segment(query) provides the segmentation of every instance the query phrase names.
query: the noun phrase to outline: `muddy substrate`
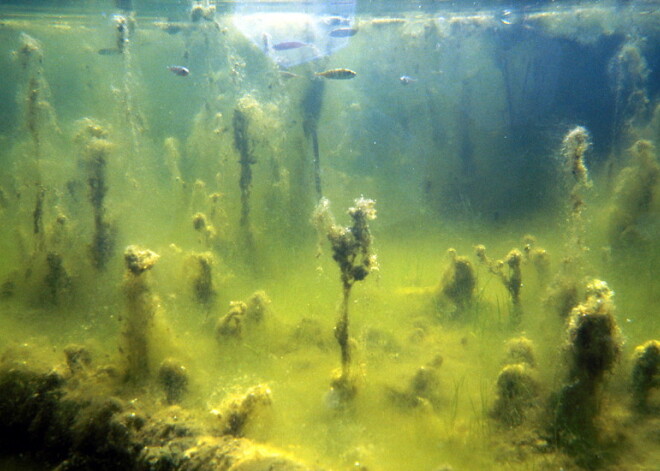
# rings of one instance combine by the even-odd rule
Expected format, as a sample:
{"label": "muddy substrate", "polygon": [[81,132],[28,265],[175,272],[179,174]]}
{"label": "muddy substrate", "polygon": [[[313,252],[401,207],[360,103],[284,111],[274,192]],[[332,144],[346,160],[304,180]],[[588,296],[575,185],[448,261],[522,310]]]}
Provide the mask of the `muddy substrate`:
{"label": "muddy substrate", "polygon": [[277,450],[241,437],[226,435],[211,422],[179,406],[156,406],[153,401],[137,399],[141,396],[124,384],[112,367],[93,368],[89,365],[69,361],[67,365],[48,367],[26,358],[31,356],[6,352],[0,363],[0,456],[28,456],[57,471],[87,470],[186,471],[309,471],[313,469]]}

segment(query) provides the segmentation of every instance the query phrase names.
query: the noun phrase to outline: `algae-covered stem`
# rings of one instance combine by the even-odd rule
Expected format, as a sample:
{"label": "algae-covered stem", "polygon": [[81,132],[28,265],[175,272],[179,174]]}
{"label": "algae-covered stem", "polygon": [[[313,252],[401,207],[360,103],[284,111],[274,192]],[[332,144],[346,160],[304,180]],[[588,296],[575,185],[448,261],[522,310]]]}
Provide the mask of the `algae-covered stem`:
{"label": "algae-covered stem", "polygon": [[239,183],[241,194],[241,212],[240,223],[246,243],[251,246],[252,236],[250,221],[250,201],[252,178],[252,172],[251,165],[256,163],[250,143],[248,131],[249,123],[247,115],[237,106],[234,110],[233,118],[234,144],[240,156],[239,161],[241,169]]}
{"label": "algae-covered stem", "polygon": [[339,266],[341,272],[342,290],[342,300],[340,316],[335,329],[335,337],[340,345],[342,364],[341,375],[337,378],[333,379],[332,386],[342,400],[350,399],[355,393],[355,386],[351,372],[351,349],[349,333],[349,300],[352,287],[356,281],[364,280],[371,271],[377,269],[377,260],[371,249],[372,236],[367,222],[376,218],[375,201],[361,197],[355,200],[355,205],[347,210],[353,221],[352,226],[344,227],[336,224],[329,208],[329,201],[323,197],[315,210],[314,219],[319,231],[325,233],[332,246],[333,258]]}
{"label": "algae-covered stem", "polygon": [[316,194],[319,201],[322,197],[322,186],[320,170],[320,156],[317,131],[318,127],[318,123],[322,107],[325,84],[323,80],[318,79],[316,80],[311,80],[302,101],[303,113],[303,130],[306,136],[310,138],[312,142],[313,158],[313,168]]}
{"label": "algae-covered stem", "polygon": [[569,218],[570,230],[569,249],[576,249],[580,252],[574,255],[577,257],[588,249],[584,241],[585,229],[582,215],[585,205],[583,193],[592,186],[585,162],[585,157],[591,145],[588,131],[583,126],[577,126],[566,134],[563,139],[561,152],[565,167],[570,173],[574,182],[569,194]]}
{"label": "algae-covered stem", "polygon": [[157,300],[153,295],[145,275],[158,261],[159,255],[151,251],[137,246],[132,245],[125,248],[124,257],[127,270],[124,281],[124,289],[127,305],[127,313],[123,335],[127,365],[126,377],[129,381],[137,382],[148,377],[150,356],[149,340],[152,323],[158,306]]}

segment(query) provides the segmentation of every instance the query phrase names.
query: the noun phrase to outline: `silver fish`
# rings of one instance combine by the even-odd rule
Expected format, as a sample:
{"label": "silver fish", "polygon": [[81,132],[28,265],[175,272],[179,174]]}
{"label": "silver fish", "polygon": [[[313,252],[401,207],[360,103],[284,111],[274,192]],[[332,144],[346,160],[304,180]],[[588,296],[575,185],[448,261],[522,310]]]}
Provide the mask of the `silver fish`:
{"label": "silver fish", "polygon": [[354,36],[358,32],[357,28],[345,27],[341,27],[343,28],[337,28],[333,30],[329,33],[330,36],[336,38],[343,38],[350,37]]}
{"label": "silver fish", "polygon": [[282,42],[275,44],[272,45],[272,49],[276,51],[281,51],[295,49],[302,47],[308,46],[308,44],[306,43],[301,42],[297,41],[284,41],[286,42]]}
{"label": "silver fish", "polygon": [[317,73],[314,75],[328,79],[342,80],[351,79],[357,76],[357,73],[349,69],[343,68],[339,68],[335,69],[332,69]]}
{"label": "silver fish", "polygon": [[175,75],[184,77],[189,75],[191,71],[187,68],[183,66],[168,66],[167,69]]}
{"label": "silver fish", "polygon": [[412,77],[406,75],[402,75],[399,79],[402,85],[409,85],[409,84],[417,82],[418,80]]}

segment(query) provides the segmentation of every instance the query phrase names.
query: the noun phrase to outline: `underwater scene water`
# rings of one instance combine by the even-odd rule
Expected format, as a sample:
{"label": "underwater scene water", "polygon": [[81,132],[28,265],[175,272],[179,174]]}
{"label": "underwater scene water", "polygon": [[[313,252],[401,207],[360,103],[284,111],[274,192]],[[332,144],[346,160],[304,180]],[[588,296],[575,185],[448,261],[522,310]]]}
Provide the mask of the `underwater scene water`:
{"label": "underwater scene water", "polygon": [[382,471],[538,470],[659,470],[660,450],[660,5],[656,2],[377,2],[359,1],[263,2],[3,2],[0,12],[0,470],[339,470]]}

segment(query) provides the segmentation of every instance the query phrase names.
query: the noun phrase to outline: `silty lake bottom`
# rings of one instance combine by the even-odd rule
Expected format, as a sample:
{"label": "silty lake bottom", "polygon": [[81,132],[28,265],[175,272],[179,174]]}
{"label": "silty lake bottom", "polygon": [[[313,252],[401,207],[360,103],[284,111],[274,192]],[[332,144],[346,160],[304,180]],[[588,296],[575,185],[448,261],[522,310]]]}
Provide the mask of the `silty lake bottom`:
{"label": "silty lake bottom", "polygon": [[2,470],[420,470],[656,470],[660,459],[660,150],[660,10],[657,4],[640,2],[551,3],[523,10],[434,4],[432,8],[304,14],[284,30],[263,10],[247,26],[237,11],[207,2],[146,11],[109,7],[24,9],[4,5],[0,21],[0,427]]}

